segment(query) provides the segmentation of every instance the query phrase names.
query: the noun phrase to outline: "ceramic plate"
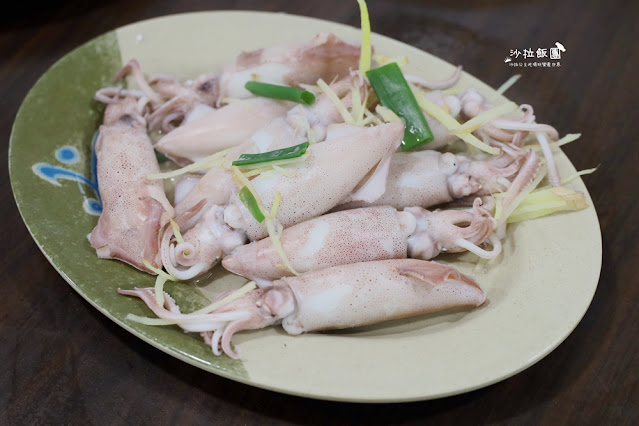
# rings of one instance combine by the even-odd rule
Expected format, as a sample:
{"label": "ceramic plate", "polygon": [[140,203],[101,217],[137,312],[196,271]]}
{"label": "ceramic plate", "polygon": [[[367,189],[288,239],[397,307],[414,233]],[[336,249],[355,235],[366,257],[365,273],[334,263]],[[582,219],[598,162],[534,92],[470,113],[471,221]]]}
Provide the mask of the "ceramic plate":
{"label": "ceramic plate", "polygon": [[[198,335],[186,334],[176,327],[150,327],[125,321],[126,314],[151,315],[140,300],[118,295],[115,289],[152,286],[155,279],[118,261],[99,260],[85,237],[96,224],[100,208],[91,153],[91,140],[100,123],[103,107],[93,100],[93,94],[101,87],[111,85],[113,76],[130,58],[138,58],[146,73],[165,72],[186,79],[219,68],[242,51],[310,37],[321,31],[332,31],[342,38],[359,41],[359,29],[320,20],[282,14],[246,12],[212,12],[169,16],[129,25],[94,39],[65,56],[40,78],[25,99],[15,121],[10,144],[10,173],[15,198],[28,229],[47,258],[75,290],[110,319],[148,343],[192,365],[233,380],[276,391],[322,399],[371,402],[423,400],[465,392],[502,380],[534,364],[561,343],[573,330],[586,311],[596,289],[601,263],[601,236],[594,208],[530,221],[510,227],[503,255],[485,271],[476,272],[471,256],[439,259],[475,276],[488,293],[488,303],[477,309],[431,315],[346,331],[290,337],[279,327],[236,334],[234,341],[244,355],[240,361],[214,356]],[[453,66],[429,54],[381,35],[371,37],[377,52],[409,56],[408,72],[436,79],[450,75]],[[211,295],[246,282],[217,268],[209,281],[196,285],[168,285],[167,290],[176,297],[184,312],[203,306]],[[465,73],[458,86],[474,86],[498,103],[503,100],[492,89]],[[558,165],[564,177],[576,172],[566,157],[559,152]],[[590,207],[592,203],[581,180],[571,182],[570,186],[585,193]]]}

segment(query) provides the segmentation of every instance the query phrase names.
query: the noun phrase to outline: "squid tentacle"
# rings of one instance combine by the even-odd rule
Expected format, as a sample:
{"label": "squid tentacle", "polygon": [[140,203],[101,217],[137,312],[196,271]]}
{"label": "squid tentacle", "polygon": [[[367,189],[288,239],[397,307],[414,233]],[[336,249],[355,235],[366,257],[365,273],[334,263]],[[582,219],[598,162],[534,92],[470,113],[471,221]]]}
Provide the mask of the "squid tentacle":
{"label": "squid tentacle", "polygon": [[160,129],[170,133],[176,126],[172,122],[177,122],[181,124],[189,115],[193,111],[197,109],[199,105],[212,107],[216,104],[219,92],[217,75],[212,74],[204,74],[192,81],[187,81],[184,85],[172,76],[160,75],[156,75],[151,78],[149,83],[155,85],[156,89],[163,95],[171,98],[159,107],[148,118],[150,131]]}
{"label": "squid tentacle", "polygon": [[161,130],[165,132],[169,132],[177,126],[171,123],[183,121],[189,111],[192,109],[196,99],[187,95],[178,95],[166,102],[156,109],[147,117],[149,124],[149,130],[152,131]]}
{"label": "squid tentacle", "polygon": [[548,173],[548,179],[550,184],[554,187],[561,186],[561,179],[558,168],[555,161],[546,137],[543,132],[536,132],[535,135],[538,141],[545,159],[547,167]]}
{"label": "squid tentacle", "polygon": [[[480,189],[472,194],[474,195],[488,195],[495,191],[502,191],[507,190],[510,186],[510,178],[516,175],[521,168],[526,155],[526,151],[514,145],[500,143],[496,141],[496,145],[502,149],[502,154],[496,157],[486,160],[474,160],[464,161],[460,163],[459,172],[469,176],[480,184]],[[465,196],[470,194],[462,194]]]}
{"label": "squid tentacle", "polygon": [[145,78],[140,65],[136,59],[132,59],[122,68],[114,78],[114,81],[118,81],[131,72],[132,72],[135,79],[140,89],[153,104],[160,105],[162,102],[160,95],[152,89]]}
{"label": "squid tentacle", "polygon": [[193,110],[200,104],[209,105],[214,105],[217,100],[218,89],[217,84],[217,76],[212,74],[205,74],[192,81],[182,83],[174,76],[166,74],[154,74],[148,80],[144,78],[139,62],[134,59],[127,64],[116,77],[116,80],[132,71],[138,85],[154,105],[147,117],[149,131],[163,130],[169,133],[175,126],[173,122],[180,122]]}
{"label": "squid tentacle", "polygon": [[495,234],[491,234],[486,241],[488,241],[494,247],[490,251],[483,249],[477,245],[463,238],[460,238],[455,241],[455,245],[468,251],[473,253],[482,258],[487,259],[493,259],[497,257],[501,252],[501,241]]}
{"label": "squid tentacle", "polygon": [[246,234],[241,230],[236,230],[228,226],[224,221],[224,208],[220,206],[211,206],[203,214],[198,222],[183,234],[183,242],[178,242],[171,226],[167,226],[162,237],[161,250],[163,264],[167,272],[180,280],[187,280],[195,277],[205,272],[214,266],[224,255],[229,253],[238,246],[243,245],[246,241]]}
{"label": "squid tentacle", "polygon": [[[501,142],[514,142],[520,145],[528,132],[543,132],[548,133],[553,140],[558,140],[559,136],[558,132],[554,127],[547,124],[536,123],[533,108],[527,104],[522,104],[519,108],[523,115],[516,118],[502,117],[494,119],[490,122],[483,125],[477,130],[480,135],[484,135]],[[462,105],[462,111],[466,117],[472,118],[478,115],[482,112],[493,107],[476,89],[466,89],[459,97]],[[524,134],[517,136],[520,132]]]}
{"label": "squid tentacle", "polygon": [[[501,245],[495,243],[495,239],[490,239],[496,224],[490,212],[481,206],[481,198],[476,198],[470,211],[458,210],[438,210],[433,212],[417,207],[412,207],[404,210],[414,215],[417,223],[415,232],[407,239],[409,257],[424,259],[431,259],[442,252],[455,253],[470,251],[483,258],[493,258],[499,255],[501,251]],[[478,246],[489,240],[493,246],[493,250],[489,252],[482,249]]]}
{"label": "squid tentacle", "polygon": [[516,207],[515,203],[517,198],[534,179],[540,167],[541,162],[539,158],[532,149],[527,154],[524,162],[520,170],[501,201],[502,214],[498,221],[496,232],[500,239],[505,237],[506,224],[508,217]]}
{"label": "squid tentacle", "polygon": [[135,296],[141,299],[153,312],[158,318],[178,324],[187,331],[200,332],[220,327],[228,322],[244,320],[249,317],[249,313],[239,310],[232,310],[222,311],[206,314],[184,314],[180,312],[179,308],[173,299],[165,292],[165,306],[160,305],[155,298],[155,288],[136,288],[132,290],[118,289],[118,293],[124,295]]}
{"label": "squid tentacle", "polygon": [[[471,210],[439,210],[432,212],[420,207],[409,207],[400,212],[389,206],[370,207],[340,211],[321,216],[284,229],[280,238],[283,249],[289,254],[289,260],[297,272],[303,273],[324,268],[350,263],[411,257],[428,260],[444,252],[458,253],[470,249],[481,257],[493,258],[499,255],[502,246],[493,236],[497,223],[488,209],[482,206],[481,198],[477,198]],[[222,264],[227,270],[256,282],[261,287],[272,285],[272,281],[293,274],[277,266],[282,262],[270,237],[237,248],[223,259]],[[480,246],[487,242],[493,247],[493,251],[485,251]]]}

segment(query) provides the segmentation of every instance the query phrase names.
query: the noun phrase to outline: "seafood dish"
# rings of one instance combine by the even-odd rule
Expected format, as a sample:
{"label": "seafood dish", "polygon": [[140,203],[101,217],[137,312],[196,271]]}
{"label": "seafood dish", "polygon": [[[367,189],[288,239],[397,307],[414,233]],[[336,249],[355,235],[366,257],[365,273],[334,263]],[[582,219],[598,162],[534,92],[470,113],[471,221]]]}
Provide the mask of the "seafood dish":
{"label": "seafood dish", "polygon": [[[552,153],[555,148],[578,139],[576,134],[561,135],[551,124],[537,123],[533,106],[511,102],[494,104],[476,88],[455,89],[462,67],[443,80],[408,74],[401,69],[411,59],[376,51],[370,41],[370,25],[363,25],[361,41],[343,40],[331,33],[318,33],[314,38],[240,53],[231,63],[186,81],[167,74],[146,75],[142,64],[132,58],[115,77],[116,82],[127,79],[131,84],[103,87],[94,97],[106,106],[95,145],[102,213],[88,240],[99,258],[120,260],[157,278],[154,288],[120,288],[121,295],[140,298],[156,317],[127,316],[130,321],[159,326],[176,325],[187,332],[198,333],[215,354],[239,359],[241,352],[230,340],[236,332],[280,325],[289,334],[351,328],[456,308],[475,309],[490,298],[476,279],[437,259],[466,251],[476,257],[479,271],[501,255],[509,224],[587,207],[584,195],[564,185],[576,176],[561,176]],[[206,307],[186,314],[163,288],[167,281],[193,283],[219,266],[250,281],[236,290],[222,292]],[[516,81],[514,77],[497,90],[501,94]],[[367,19],[364,2],[360,2],[363,22]]]}

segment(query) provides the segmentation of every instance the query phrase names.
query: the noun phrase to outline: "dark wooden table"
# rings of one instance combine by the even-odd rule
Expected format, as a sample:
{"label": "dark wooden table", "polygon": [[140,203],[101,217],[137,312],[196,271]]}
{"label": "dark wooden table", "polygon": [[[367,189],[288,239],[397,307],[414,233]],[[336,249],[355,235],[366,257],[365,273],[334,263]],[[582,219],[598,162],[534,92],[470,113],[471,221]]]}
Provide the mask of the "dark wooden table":
{"label": "dark wooden table", "polygon": [[[46,260],[29,235],[14,204],[6,168],[1,168],[2,253],[0,260],[0,424],[175,424],[413,423],[460,424],[494,423],[517,424],[639,424],[639,288],[635,263],[639,260],[637,190],[632,185],[639,182],[639,97],[638,2],[630,0],[593,1],[513,0],[454,2],[445,1],[371,0],[369,6],[373,30],[430,52],[454,64],[462,64],[467,71],[495,87],[517,71],[524,79],[507,93],[515,101],[533,104],[539,122],[551,122],[561,133],[582,132],[583,140],[564,148],[578,170],[602,165],[596,173],[584,178],[597,208],[603,236],[603,264],[599,286],[590,308],[576,330],[556,350],[529,369],[505,381],[466,394],[425,402],[371,405],[324,402],[284,395],[236,383],[191,367],[146,344],[111,322],[73,291]],[[222,9],[252,9],[306,15],[359,26],[357,2],[333,0],[294,2],[282,0],[250,1],[143,0],[107,2],[53,1],[37,7],[27,2],[0,16],[0,121],[2,161],[5,165],[11,126],[20,103],[37,78],[68,51],[102,33],[141,19],[181,12]],[[559,68],[512,68],[503,63],[510,50],[551,46],[558,40],[567,48]]]}

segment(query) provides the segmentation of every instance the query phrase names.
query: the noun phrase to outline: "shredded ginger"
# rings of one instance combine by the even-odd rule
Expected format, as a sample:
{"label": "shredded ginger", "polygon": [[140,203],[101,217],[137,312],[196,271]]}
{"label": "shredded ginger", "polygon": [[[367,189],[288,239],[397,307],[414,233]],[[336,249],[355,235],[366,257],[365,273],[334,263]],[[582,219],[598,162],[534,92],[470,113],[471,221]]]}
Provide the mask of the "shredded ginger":
{"label": "shredded ginger", "polygon": [[588,207],[584,195],[571,189],[564,187],[552,187],[546,189],[535,191],[526,196],[513,212],[507,219],[507,223],[513,223],[545,216],[561,211],[571,211],[584,209]]}
{"label": "shredded ginger", "polygon": [[153,174],[150,174],[145,177],[149,180],[155,180],[173,178],[188,173],[211,169],[212,168],[222,166],[223,162],[225,156],[235,149],[234,147],[213,154],[203,159],[190,164],[182,168],[170,172]]}
{"label": "shredded ginger", "polygon": [[476,130],[485,124],[486,124],[497,118],[509,113],[516,111],[518,107],[514,102],[507,102],[501,105],[482,112],[473,118],[467,121],[458,128],[454,133],[454,134],[458,135],[463,132],[469,133]]}
{"label": "shredded ginger", "polygon": [[516,74],[511,77],[499,87],[496,91],[498,94],[502,95],[511,87],[521,78],[521,74]]}
{"label": "shredded ginger", "polygon": [[371,30],[368,9],[365,0],[357,0],[360,8],[362,40],[359,67],[360,72],[364,74],[371,68],[371,45],[370,36]]}

